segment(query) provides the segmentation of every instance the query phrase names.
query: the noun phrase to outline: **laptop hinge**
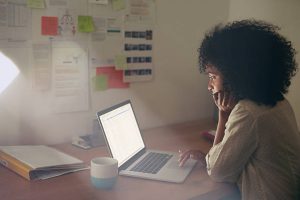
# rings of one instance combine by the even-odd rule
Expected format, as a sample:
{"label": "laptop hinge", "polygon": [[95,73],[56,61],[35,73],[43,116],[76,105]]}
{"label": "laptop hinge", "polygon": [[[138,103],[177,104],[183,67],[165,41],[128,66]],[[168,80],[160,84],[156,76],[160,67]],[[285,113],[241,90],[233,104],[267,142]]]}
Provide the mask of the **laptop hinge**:
{"label": "laptop hinge", "polygon": [[131,158],[128,160],[123,164],[119,167],[119,171],[127,169],[130,165],[134,162],[144,154],[145,154],[146,150],[144,147],[142,150],[141,150],[137,153]]}

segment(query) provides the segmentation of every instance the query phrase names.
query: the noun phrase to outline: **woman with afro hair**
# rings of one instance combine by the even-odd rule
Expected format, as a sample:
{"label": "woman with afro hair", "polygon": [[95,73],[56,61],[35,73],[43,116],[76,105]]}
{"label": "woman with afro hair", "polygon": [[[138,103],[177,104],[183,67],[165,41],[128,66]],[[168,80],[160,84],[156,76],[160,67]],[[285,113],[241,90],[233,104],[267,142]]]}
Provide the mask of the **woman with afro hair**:
{"label": "woman with afro hair", "polygon": [[295,75],[298,68],[295,58],[295,50],[287,39],[278,33],[278,27],[263,21],[253,20],[243,20],[229,23],[225,25],[218,25],[206,34],[199,49],[199,62],[200,72],[208,74],[209,79],[208,88],[218,109],[218,121],[214,143],[206,156],[198,150],[189,150],[181,152],[179,161],[181,166],[190,158],[201,160],[205,161],[209,176],[214,180],[220,182],[230,182],[237,183],[242,199],[249,200],[274,200],[278,199],[283,200],[300,199],[300,135],[293,110],[285,96],[291,83],[291,78]]}

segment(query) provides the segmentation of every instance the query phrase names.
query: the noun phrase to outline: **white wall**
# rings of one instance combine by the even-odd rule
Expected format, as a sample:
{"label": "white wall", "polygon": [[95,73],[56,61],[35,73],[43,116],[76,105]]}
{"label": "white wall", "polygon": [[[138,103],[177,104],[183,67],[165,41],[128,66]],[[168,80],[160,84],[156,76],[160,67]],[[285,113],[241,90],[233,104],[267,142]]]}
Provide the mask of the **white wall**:
{"label": "white wall", "polygon": [[[281,33],[291,40],[293,44],[296,51],[300,52],[300,1],[298,0],[230,0],[229,13],[229,20],[243,19],[248,18],[252,18],[264,20],[268,21],[277,25],[282,28]],[[298,124],[298,127],[300,127],[300,96],[299,92],[300,78],[299,72],[292,81],[292,84],[287,95],[287,97],[291,104],[295,112]],[[300,66],[300,56],[298,52],[296,59]]]}
{"label": "white wall", "polygon": [[[53,114],[51,102],[44,100],[49,98],[49,94],[33,90],[31,85],[31,70],[28,59],[29,49],[10,49],[5,51],[21,69],[22,73],[5,92],[0,95],[0,145],[27,144],[52,144],[66,142],[70,142],[72,136],[81,135],[91,132],[92,128],[92,121],[95,117],[96,111],[126,99],[131,99],[142,129],[204,118],[213,117],[213,105],[207,89],[207,78],[199,73],[197,66],[197,49],[204,32],[215,24],[228,19],[229,0],[191,0],[187,1],[177,0],[156,0],[157,22],[154,32],[154,56],[155,62],[154,81],[131,84],[130,89],[114,89],[101,92],[91,92],[91,107],[88,111],[63,114]],[[38,28],[35,22],[32,29]]]}

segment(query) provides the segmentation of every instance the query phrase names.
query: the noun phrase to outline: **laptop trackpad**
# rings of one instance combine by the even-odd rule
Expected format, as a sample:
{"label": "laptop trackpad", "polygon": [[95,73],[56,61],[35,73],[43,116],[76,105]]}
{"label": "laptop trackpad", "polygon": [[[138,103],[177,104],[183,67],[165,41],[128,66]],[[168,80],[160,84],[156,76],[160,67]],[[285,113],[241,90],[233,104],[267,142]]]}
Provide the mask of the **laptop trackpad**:
{"label": "laptop trackpad", "polygon": [[170,161],[170,162],[167,167],[173,169],[184,169],[193,167],[195,160],[188,160],[183,167],[181,167],[179,166],[179,162],[175,160],[174,160]]}

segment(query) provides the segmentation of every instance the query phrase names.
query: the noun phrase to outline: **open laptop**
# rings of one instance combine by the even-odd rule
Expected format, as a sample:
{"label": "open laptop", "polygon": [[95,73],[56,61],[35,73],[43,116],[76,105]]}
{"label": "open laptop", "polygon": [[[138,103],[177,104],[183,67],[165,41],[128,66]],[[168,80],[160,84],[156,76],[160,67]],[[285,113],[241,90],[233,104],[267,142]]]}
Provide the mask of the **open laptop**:
{"label": "open laptop", "polygon": [[150,150],[146,149],[132,106],[130,100],[128,100],[101,111],[97,112],[97,116],[112,157],[118,160],[119,174],[122,175],[142,178],[156,180],[179,183],[183,182],[191,171],[196,162],[195,160],[190,159],[185,163],[184,167],[178,167],[178,154],[174,152],[168,152],[156,150]]}

